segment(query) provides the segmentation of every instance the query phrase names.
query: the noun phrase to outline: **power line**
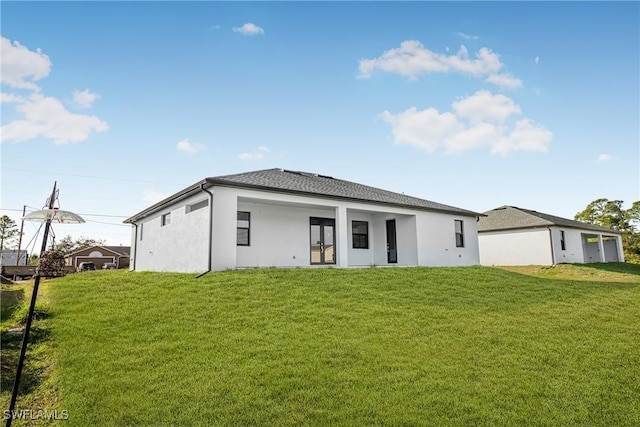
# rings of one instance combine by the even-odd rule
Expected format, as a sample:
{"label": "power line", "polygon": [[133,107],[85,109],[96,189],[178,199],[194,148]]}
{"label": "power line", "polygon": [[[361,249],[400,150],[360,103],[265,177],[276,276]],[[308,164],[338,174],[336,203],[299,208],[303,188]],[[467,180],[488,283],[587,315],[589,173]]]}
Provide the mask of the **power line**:
{"label": "power line", "polygon": [[[89,194],[83,193],[69,193],[65,192],[64,196],[70,198],[74,197],[77,198],[97,200],[106,201],[129,202],[130,203],[139,203],[142,201],[139,199],[125,199],[114,197],[110,197],[101,195],[97,195],[93,196]],[[21,194],[24,192],[19,189],[14,189],[10,188],[6,189],[2,188],[4,193],[12,193]]]}
{"label": "power line", "polygon": [[87,175],[67,173],[55,172],[51,172],[36,170],[32,170],[19,168],[7,167],[3,167],[4,170],[11,170],[25,172],[45,174],[54,175],[58,175],[78,177],[87,178],[108,180],[113,182],[113,180],[125,182],[132,182],[152,184],[171,185],[180,185],[182,184],[155,181],[137,180],[128,179],[111,177],[106,177]]}
{"label": "power line", "polygon": [[118,226],[131,227],[130,225],[126,224],[113,223],[98,221],[90,220],[86,220],[87,223],[96,223],[101,224]]}
{"label": "power line", "polygon": [[77,215],[86,216],[107,217],[116,218],[128,218],[129,216],[118,215],[114,215],[96,214],[80,213]]}
{"label": "power line", "polygon": [[[127,218],[130,216],[122,215],[112,215],[100,214],[82,213],[78,213],[78,215],[85,216],[105,217],[118,218]],[[5,208],[0,208],[0,210],[9,211],[16,211],[21,212],[22,210],[23,209]],[[39,209],[35,208],[27,206],[30,209],[37,210]]]}

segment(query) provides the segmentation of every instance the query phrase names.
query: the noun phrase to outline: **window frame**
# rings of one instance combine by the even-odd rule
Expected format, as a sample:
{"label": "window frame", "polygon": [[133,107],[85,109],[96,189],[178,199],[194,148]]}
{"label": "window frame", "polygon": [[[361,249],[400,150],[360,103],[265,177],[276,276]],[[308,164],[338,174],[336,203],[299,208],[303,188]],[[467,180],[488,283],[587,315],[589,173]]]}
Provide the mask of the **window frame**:
{"label": "window frame", "polygon": [[186,214],[208,207],[209,203],[209,199],[204,199],[197,202],[187,205],[186,204],[185,212]]}
{"label": "window frame", "polygon": [[564,230],[560,230],[560,242],[561,250],[564,251],[566,250],[566,239],[565,232]]}
{"label": "window frame", "polygon": [[[237,211],[236,234],[236,242],[237,246],[251,246],[251,212],[247,211]],[[238,230],[247,230],[247,243],[240,243],[238,237]],[[247,221],[247,227],[239,227],[239,221]],[[239,218],[241,214],[246,214],[248,218],[244,219]]]}
{"label": "window frame", "polygon": [[163,227],[171,224],[171,212],[161,215],[161,227]]}
{"label": "window frame", "polygon": [[[369,249],[369,236],[368,221],[356,220],[352,220],[352,249]],[[364,224],[365,229],[365,233],[356,233],[355,228],[356,230],[356,223],[360,225]],[[364,236],[364,246],[360,245],[361,241],[359,240]],[[356,240],[356,236],[359,238]]]}
{"label": "window frame", "polygon": [[[457,248],[464,248],[465,246],[464,229],[464,220],[454,219],[454,228],[455,244]],[[460,224],[460,232],[458,232],[457,227],[458,224]]]}

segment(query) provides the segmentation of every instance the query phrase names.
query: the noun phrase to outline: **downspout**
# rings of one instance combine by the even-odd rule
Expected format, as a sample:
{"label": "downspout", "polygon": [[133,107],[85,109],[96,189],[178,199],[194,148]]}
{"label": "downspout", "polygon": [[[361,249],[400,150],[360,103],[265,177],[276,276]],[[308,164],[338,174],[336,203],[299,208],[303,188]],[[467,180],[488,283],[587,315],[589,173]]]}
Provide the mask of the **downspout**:
{"label": "downspout", "polygon": [[[137,255],[138,228],[137,223],[133,222],[134,230],[135,230],[134,235],[133,256],[131,272],[136,270],[135,266]],[[118,267],[119,265],[120,258],[118,261]]]}
{"label": "downspout", "polygon": [[200,184],[200,189],[208,194],[209,194],[209,228],[208,251],[208,267],[206,271],[196,276],[196,278],[200,278],[210,272],[212,267],[212,246],[213,216],[213,194],[204,187],[204,183]]}
{"label": "downspout", "polygon": [[549,231],[550,242],[551,250],[552,261],[552,265],[556,265],[556,264],[553,242],[552,230],[551,230],[550,226],[546,226]]}

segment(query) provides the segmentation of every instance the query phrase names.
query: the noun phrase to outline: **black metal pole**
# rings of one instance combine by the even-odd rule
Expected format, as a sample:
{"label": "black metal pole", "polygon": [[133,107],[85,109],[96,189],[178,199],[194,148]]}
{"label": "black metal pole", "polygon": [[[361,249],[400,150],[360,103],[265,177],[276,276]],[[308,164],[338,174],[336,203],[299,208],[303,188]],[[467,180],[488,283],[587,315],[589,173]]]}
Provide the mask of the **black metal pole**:
{"label": "black metal pole", "polygon": [[[10,427],[12,423],[21,375],[22,373],[29,335],[31,325],[40,281],[40,272],[37,268],[34,283],[27,320],[24,331],[20,355],[13,387],[8,417],[6,421],[6,427]],[[46,221],[42,244],[41,248],[40,259],[45,251],[51,222],[51,218],[48,218]],[[56,186],[56,182],[54,182],[53,190],[49,202],[49,209],[53,209],[55,200]]]}

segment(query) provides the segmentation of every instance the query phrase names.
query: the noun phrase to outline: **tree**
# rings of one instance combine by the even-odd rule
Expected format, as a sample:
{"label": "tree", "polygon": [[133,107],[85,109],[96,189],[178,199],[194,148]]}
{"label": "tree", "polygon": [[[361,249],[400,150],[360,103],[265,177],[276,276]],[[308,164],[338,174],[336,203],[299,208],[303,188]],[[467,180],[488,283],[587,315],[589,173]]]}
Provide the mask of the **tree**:
{"label": "tree", "polygon": [[633,227],[636,232],[640,232],[640,201],[635,201],[632,205],[632,207],[626,211],[627,219],[631,227]]}
{"label": "tree", "polygon": [[624,231],[630,228],[627,212],[622,207],[623,201],[619,200],[609,200],[605,198],[600,198],[590,203],[583,211],[575,215],[576,220],[620,231]]}
{"label": "tree", "polygon": [[0,251],[4,249],[6,245],[8,247],[15,245],[14,239],[19,235],[19,231],[17,226],[15,222],[11,218],[6,215],[0,216]]}
{"label": "tree", "polygon": [[60,251],[66,255],[88,247],[104,245],[106,241],[98,239],[93,239],[82,236],[79,238],[74,240],[70,235],[68,235],[65,237],[55,245],[55,249]]}
{"label": "tree", "polygon": [[617,200],[611,201],[605,198],[601,198],[593,201],[582,211],[575,215],[576,220],[600,226],[614,229],[623,232],[622,241],[625,259],[628,262],[640,263],[640,201],[635,201],[629,209],[625,210],[622,207],[623,201]]}

